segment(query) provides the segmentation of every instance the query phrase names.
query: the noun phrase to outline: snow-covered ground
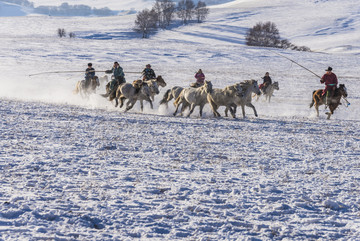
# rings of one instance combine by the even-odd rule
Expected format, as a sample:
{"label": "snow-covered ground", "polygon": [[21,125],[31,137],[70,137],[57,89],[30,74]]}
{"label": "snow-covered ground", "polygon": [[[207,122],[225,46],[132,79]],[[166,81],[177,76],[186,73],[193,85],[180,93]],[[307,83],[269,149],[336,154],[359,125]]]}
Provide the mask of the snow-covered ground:
{"label": "snow-covered ground", "polygon": [[[315,1],[262,1],[238,0],[225,4],[212,6],[208,21],[162,31],[148,39],[141,39],[132,31],[135,15],[96,18],[39,16],[1,17],[0,32],[0,127],[0,240],[181,240],[358,240],[360,236],[360,165],[360,123],[357,69],[359,65],[359,7],[349,0]],[[246,118],[242,120],[240,108],[236,118],[215,118],[207,105],[204,110],[204,116],[199,118],[197,108],[190,118],[171,116],[175,108],[170,104],[168,109],[158,103],[167,89],[177,85],[185,87],[195,80],[193,75],[200,67],[211,82],[218,89],[248,79],[259,80],[268,70],[273,80],[279,82],[280,87],[269,104],[262,99],[254,103],[259,115],[255,117],[251,109],[246,109]],[[119,61],[125,72],[140,72],[147,63],[151,63],[156,73],[163,76],[167,85],[155,99],[154,110],[147,103],[142,114],[138,105],[126,113],[96,93],[86,100],[72,93],[77,81],[83,78],[83,73],[46,74],[28,75],[56,71],[82,71],[90,61],[97,71],[109,69],[114,61]],[[316,117],[315,110],[309,108],[312,91],[323,87],[316,76],[276,53],[280,53],[321,75],[328,66],[332,66],[339,79],[348,89],[350,106],[341,105],[330,119],[326,120],[324,106],[320,108],[320,118]],[[306,45],[316,52],[305,52],[247,47],[244,42],[246,30],[260,21],[272,21],[276,23],[282,36],[297,45]],[[77,38],[58,38],[56,32],[59,27],[76,34]],[[128,83],[141,74],[126,73]],[[96,6],[92,2],[75,1]],[[104,93],[104,85],[97,92]]]}

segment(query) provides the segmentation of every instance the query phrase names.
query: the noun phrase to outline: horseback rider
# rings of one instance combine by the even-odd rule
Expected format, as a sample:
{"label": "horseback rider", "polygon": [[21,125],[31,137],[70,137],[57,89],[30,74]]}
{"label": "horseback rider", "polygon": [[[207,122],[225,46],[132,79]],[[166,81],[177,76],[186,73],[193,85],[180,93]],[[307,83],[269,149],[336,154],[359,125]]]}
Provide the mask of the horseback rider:
{"label": "horseback rider", "polygon": [[205,76],[201,69],[199,69],[198,72],[196,72],[195,76],[194,76],[196,80],[196,82],[191,84],[190,86],[193,87],[197,88],[203,85],[204,85],[205,77]]}
{"label": "horseback rider", "polygon": [[260,88],[265,95],[266,93],[266,89],[272,84],[272,80],[270,76],[269,77],[269,72],[266,72],[264,77],[262,77],[263,81],[263,82],[260,86]]}
{"label": "horseback rider", "polygon": [[152,69],[150,64],[147,64],[145,69],[142,71],[143,79],[144,80],[156,79],[156,75],[153,69]]}
{"label": "horseback rider", "polygon": [[113,66],[111,70],[106,70],[105,73],[109,74],[113,73],[113,77],[111,81],[110,80],[109,90],[108,94],[109,94],[114,91],[116,91],[116,87],[123,83],[127,82],[126,81],[124,76],[125,76],[123,69],[119,64],[118,62],[114,62]]}
{"label": "horseback rider", "polygon": [[322,93],[322,95],[323,97],[326,93],[326,105],[328,105],[328,99],[329,99],[333,96],[335,91],[337,87],[338,81],[337,77],[332,71],[332,67],[329,67],[325,70],[326,72],[320,80],[320,82],[325,84],[325,88]]}
{"label": "horseback rider", "polygon": [[92,63],[88,63],[88,67],[85,71],[85,89],[87,89],[91,82],[91,79],[93,79],[95,75],[95,70],[92,66]]}

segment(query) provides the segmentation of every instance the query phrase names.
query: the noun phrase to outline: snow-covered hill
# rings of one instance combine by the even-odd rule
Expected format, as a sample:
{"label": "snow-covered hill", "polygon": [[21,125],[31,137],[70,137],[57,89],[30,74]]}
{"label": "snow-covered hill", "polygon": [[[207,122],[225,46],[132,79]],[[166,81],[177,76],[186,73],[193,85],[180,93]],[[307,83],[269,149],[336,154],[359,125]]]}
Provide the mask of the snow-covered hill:
{"label": "snow-covered hill", "polygon": [[[141,39],[133,30],[135,15],[104,17],[65,17],[37,16],[1,17],[0,30],[0,181],[0,240],[255,240],[359,240],[359,190],[360,124],[357,68],[360,64],[357,33],[359,28],[358,7],[351,0],[312,1],[258,0],[238,0],[231,2],[212,6],[208,21],[201,24],[190,24],[159,32],[148,39]],[[200,67],[216,89],[248,79],[259,80],[268,70],[273,80],[279,82],[280,90],[276,91],[270,103],[263,100],[253,101],[260,117],[255,117],[251,109],[246,109],[246,118],[242,120],[240,107],[236,118],[214,118],[209,106],[205,106],[203,118],[199,118],[197,108],[191,117],[173,117],[174,106],[159,106],[159,102],[166,90],[174,86],[188,87],[194,80],[194,74]],[[87,63],[92,62],[99,76],[104,75],[103,70],[109,69],[116,60],[124,68],[127,82],[137,79],[146,64],[150,62],[156,73],[163,76],[168,85],[155,97],[154,110],[147,103],[142,114],[138,105],[126,113],[98,94],[106,92],[102,84],[95,94],[85,100],[72,92],[78,80],[83,78],[83,72],[40,74],[44,72],[79,71],[85,70]],[[341,83],[346,85],[350,104],[347,108],[344,101],[329,120],[325,120],[324,107],[320,108],[320,117],[316,117],[315,110],[309,108],[312,90],[323,88],[318,77],[278,54],[284,55],[321,76],[328,66],[332,66]],[[277,24],[281,36],[298,45],[305,45],[316,51],[307,52],[249,47],[244,44],[246,31],[260,21],[272,21]],[[96,7],[109,2],[109,7],[116,10],[123,9],[119,1],[75,1]],[[57,28],[76,33],[76,38],[57,38]]]}

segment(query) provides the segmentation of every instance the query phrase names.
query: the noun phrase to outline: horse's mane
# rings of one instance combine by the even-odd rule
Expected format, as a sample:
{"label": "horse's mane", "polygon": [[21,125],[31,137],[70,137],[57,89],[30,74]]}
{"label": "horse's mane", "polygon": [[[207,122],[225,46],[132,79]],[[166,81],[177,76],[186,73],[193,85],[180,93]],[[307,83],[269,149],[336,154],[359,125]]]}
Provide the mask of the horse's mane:
{"label": "horse's mane", "polygon": [[240,86],[243,88],[247,88],[254,83],[255,80],[251,79],[250,80],[246,80],[242,82],[240,82]]}

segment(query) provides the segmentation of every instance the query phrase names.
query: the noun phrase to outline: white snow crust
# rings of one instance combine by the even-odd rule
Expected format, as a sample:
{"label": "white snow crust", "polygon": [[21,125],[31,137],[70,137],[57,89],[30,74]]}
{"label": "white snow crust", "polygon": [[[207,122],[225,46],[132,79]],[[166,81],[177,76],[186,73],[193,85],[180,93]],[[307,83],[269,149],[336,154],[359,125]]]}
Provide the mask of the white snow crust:
{"label": "white snow crust", "polygon": [[[205,23],[174,26],[169,30],[162,30],[147,39],[142,39],[132,30],[136,15],[105,17],[67,17],[33,16],[26,13],[0,16],[0,240],[359,240],[360,234],[360,145],[360,126],[358,82],[360,20],[358,16],[359,8],[354,1],[346,0],[313,1],[257,0],[239,0],[211,6],[209,18]],[[236,119],[228,117],[214,118],[209,106],[205,106],[203,118],[199,117],[197,107],[191,117],[173,117],[174,106],[159,106],[159,102],[167,89],[176,86],[188,87],[194,80],[194,74],[200,67],[216,89],[248,79],[259,80],[268,71],[273,80],[279,82],[280,90],[275,91],[270,103],[262,99],[253,102],[258,112],[259,118],[247,107],[244,120],[239,107]],[[105,75],[100,71],[109,69],[116,60],[124,69],[128,83],[135,80],[145,65],[150,62],[157,75],[163,76],[168,85],[155,97],[154,110],[146,103],[142,113],[139,104],[126,113],[98,94],[105,93],[104,84],[88,99],[72,93],[77,81],[83,78],[83,72],[44,74],[40,73],[62,71],[85,71],[88,62],[92,62],[98,76]],[[324,105],[320,107],[320,117],[316,117],[315,110],[309,107],[313,90],[324,88],[318,77],[276,53],[286,56],[322,76],[328,66],[332,66],[341,83],[347,86],[349,106],[343,101],[330,120],[326,120]],[[314,52],[299,52],[290,50],[249,47],[245,45],[245,32],[259,21],[271,21],[277,24],[281,36],[295,44],[309,46]],[[57,28],[76,33],[76,38],[58,38]],[[84,4],[99,7],[104,1],[75,1]],[[106,1],[114,10],[125,9],[116,1]],[[47,1],[33,1],[38,5]],[[223,116],[224,110],[222,106],[219,111]]]}

